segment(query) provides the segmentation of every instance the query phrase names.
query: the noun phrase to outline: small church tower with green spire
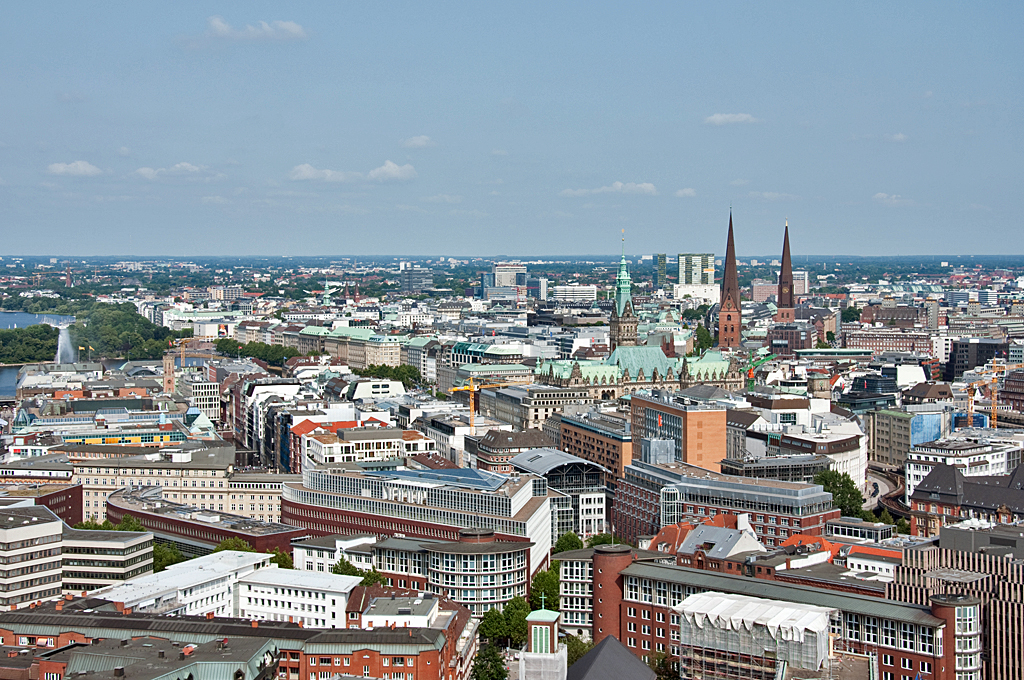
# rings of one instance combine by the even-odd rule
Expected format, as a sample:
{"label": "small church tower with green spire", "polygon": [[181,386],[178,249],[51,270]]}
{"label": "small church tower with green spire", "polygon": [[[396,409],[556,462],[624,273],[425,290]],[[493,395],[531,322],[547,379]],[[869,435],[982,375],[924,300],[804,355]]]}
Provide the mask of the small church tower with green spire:
{"label": "small church tower with green spire", "polygon": [[634,312],[631,291],[631,282],[626,259],[624,255],[624,236],[623,238],[623,251],[616,280],[614,299],[614,304],[610,318],[609,329],[610,350],[614,351],[617,347],[632,346],[637,346],[637,334],[638,320]]}

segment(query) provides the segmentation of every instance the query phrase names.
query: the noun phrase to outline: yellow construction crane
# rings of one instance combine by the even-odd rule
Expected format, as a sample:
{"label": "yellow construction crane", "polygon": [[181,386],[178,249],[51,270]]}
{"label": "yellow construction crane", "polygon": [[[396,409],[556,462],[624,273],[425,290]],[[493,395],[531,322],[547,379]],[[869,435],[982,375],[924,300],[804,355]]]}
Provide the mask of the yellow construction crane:
{"label": "yellow construction crane", "polygon": [[989,384],[990,408],[990,428],[997,428],[998,422],[998,385],[1000,376],[1005,376],[1007,372],[1024,368],[1024,364],[996,364],[990,369],[983,369],[977,372],[983,374],[992,374],[991,378],[987,377],[981,380],[975,381],[968,385],[968,427],[973,427],[974,401],[974,388]]}
{"label": "yellow construction crane", "polygon": [[483,384],[475,384],[475,378],[471,376],[467,385],[451,388],[451,392],[460,391],[467,391],[469,395],[470,425],[470,434],[475,436],[475,397],[476,393],[483,389],[499,387],[505,387],[517,385],[529,384],[532,380],[526,379],[517,381],[513,380],[508,381]]}

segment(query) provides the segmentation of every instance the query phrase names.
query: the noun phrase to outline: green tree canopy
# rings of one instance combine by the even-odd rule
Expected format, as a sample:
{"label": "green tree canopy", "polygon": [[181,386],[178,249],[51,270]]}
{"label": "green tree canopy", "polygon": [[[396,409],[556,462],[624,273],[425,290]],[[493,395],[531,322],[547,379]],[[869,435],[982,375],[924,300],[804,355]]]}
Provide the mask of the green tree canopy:
{"label": "green tree canopy", "polygon": [[169,566],[186,560],[187,559],[173,543],[166,543],[154,542],[153,547],[153,572],[161,572]]}
{"label": "green tree canopy", "polygon": [[814,483],[820,485],[833,496],[833,505],[841,510],[843,516],[857,517],[861,516],[864,500],[863,496],[856,483],[847,473],[840,473],[834,470],[823,470],[815,475]]}
{"label": "green tree canopy", "polygon": [[879,517],[879,521],[886,524],[896,524],[895,520],[887,508],[883,508],[883,509]]}
{"label": "green tree canopy", "polygon": [[521,596],[516,596],[505,605],[503,612],[506,628],[506,635],[514,646],[521,646],[527,641],[528,629],[526,618],[531,611],[528,602]]}
{"label": "green tree canopy", "polygon": [[909,522],[904,518],[900,518],[896,523],[896,529],[897,533],[907,535],[911,534],[911,526]]}
{"label": "green tree canopy", "polygon": [[385,577],[378,571],[374,568],[371,568],[370,570],[363,572],[364,575],[360,585],[368,587],[376,584],[387,585]]}
{"label": "green tree canopy", "polygon": [[592,640],[584,640],[576,636],[566,634],[565,641],[567,648],[567,666],[570,667],[595,646]]}
{"label": "green tree canopy", "polygon": [[222,540],[212,552],[216,552],[229,550],[247,552],[256,552],[252,545],[246,541],[236,536],[235,536]]}
{"label": "green tree canopy", "polygon": [[848,306],[842,310],[841,317],[842,322],[845,323],[859,322],[861,317],[861,312],[856,306]]}
{"label": "green tree canopy", "polygon": [[353,565],[347,559],[340,559],[332,568],[332,573],[338,575],[361,576],[365,573]]}
{"label": "green tree canopy", "polygon": [[288,569],[293,569],[294,567],[292,557],[288,554],[284,552],[279,548],[276,547],[272,549],[272,554],[275,556],[270,560],[274,563],[277,564],[279,568]]}
{"label": "green tree canopy", "polygon": [[559,608],[559,577],[557,573],[550,570],[538,571],[532,581],[530,593],[530,605],[532,610],[538,610],[544,608],[557,612]]}
{"label": "green tree canopy", "polygon": [[490,641],[500,640],[506,638],[506,630],[505,619],[501,612],[495,608],[490,608],[484,615],[481,620],[479,631],[480,635],[486,638]]}
{"label": "green tree canopy", "polygon": [[104,523],[99,523],[91,519],[89,520],[85,520],[74,525],[72,528],[86,530],[117,530],[116,526],[112,524],[109,520],[104,520]]}
{"label": "green tree canopy", "polygon": [[474,664],[471,676],[473,680],[506,680],[508,675],[504,660],[498,648],[492,645],[489,645],[478,651],[474,660]]}
{"label": "green tree canopy", "polygon": [[659,652],[649,658],[648,665],[655,673],[658,680],[677,680],[680,676],[679,671],[673,668],[673,665],[664,652]]}
{"label": "green tree canopy", "polygon": [[606,533],[602,534],[597,534],[588,538],[586,542],[586,547],[590,548],[601,545],[616,543],[623,543],[623,541],[619,540],[611,534]]}
{"label": "green tree canopy", "polygon": [[130,514],[124,514],[120,522],[116,525],[115,530],[129,532],[144,532],[149,531],[139,520]]}
{"label": "green tree canopy", "polygon": [[694,350],[697,352],[702,352],[712,347],[714,342],[711,334],[707,328],[702,324],[697,326],[695,331],[694,344]]}
{"label": "green tree canopy", "polygon": [[562,552],[573,550],[578,550],[584,548],[584,542],[573,532],[568,532],[561,535],[556,542],[552,551],[556,555]]}
{"label": "green tree canopy", "polygon": [[364,369],[356,370],[355,373],[362,376],[391,380],[401,381],[407,388],[422,382],[422,378],[419,371],[416,367],[409,365],[403,364],[396,367],[383,365],[371,365]]}

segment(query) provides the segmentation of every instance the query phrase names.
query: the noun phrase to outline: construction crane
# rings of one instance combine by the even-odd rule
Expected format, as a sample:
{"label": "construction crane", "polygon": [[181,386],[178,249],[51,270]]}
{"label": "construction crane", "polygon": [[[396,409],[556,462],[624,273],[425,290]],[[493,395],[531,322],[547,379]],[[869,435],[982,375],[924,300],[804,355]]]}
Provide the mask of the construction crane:
{"label": "construction crane", "polygon": [[990,428],[998,428],[998,394],[1000,377],[1005,377],[1007,372],[1024,368],[1024,364],[1018,363],[1016,364],[994,364],[991,369],[981,369],[976,372],[985,375],[990,374],[991,376],[968,384],[968,427],[973,427],[974,401],[974,388],[989,384],[990,408]]}
{"label": "construction crane", "polygon": [[462,391],[467,391],[469,395],[470,425],[470,431],[471,435],[475,435],[475,397],[476,393],[483,389],[528,384],[532,381],[527,379],[516,381],[497,382],[484,384],[475,384],[475,378],[471,376],[467,385],[451,388],[451,392]]}

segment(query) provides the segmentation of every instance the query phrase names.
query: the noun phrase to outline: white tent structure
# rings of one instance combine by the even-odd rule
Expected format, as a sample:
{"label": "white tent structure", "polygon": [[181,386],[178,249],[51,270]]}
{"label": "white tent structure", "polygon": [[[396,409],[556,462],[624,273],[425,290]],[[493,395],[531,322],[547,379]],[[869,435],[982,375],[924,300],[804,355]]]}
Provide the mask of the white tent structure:
{"label": "white tent structure", "polygon": [[797,668],[817,670],[826,662],[829,650],[830,619],[837,614],[836,610],[817,606],[715,592],[705,592],[689,596],[673,609],[680,615],[681,660],[684,667],[690,666],[694,672],[692,677],[700,677],[699,668],[705,664],[721,664],[723,655],[732,658],[729,662],[740,666],[774,668],[780,661]]}

